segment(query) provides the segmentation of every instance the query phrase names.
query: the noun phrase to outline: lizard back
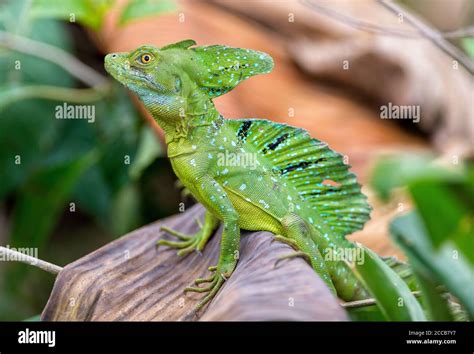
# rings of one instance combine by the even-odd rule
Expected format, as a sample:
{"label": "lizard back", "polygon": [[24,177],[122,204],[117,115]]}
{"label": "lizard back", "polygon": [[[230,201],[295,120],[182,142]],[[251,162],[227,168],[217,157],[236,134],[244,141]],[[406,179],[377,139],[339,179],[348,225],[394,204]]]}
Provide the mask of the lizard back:
{"label": "lizard back", "polygon": [[[345,164],[341,155],[331,150],[325,143],[313,138],[303,129],[298,128],[265,120],[248,119],[226,120],[226,125],[230,127],[243,151],[256,153],[258,161],[257,172],[253,173],[255,184],[260,179],[265,179],[267,184],[278,181],[285,190],[277,191],[267,188],[265,192],[278,194],[278,198],[271,198],[268,204],[273,203],[277,200],[283,201],[287,206],[291,203],[293,211],[308,221],[317,228],[327,227],[334,233],[342,237],[361,229],[368,219],[371,210],[366,197],[362,192],[355,175],[349,171],[350,166]],[[231,189],[245,198],[251,198],[246,192],[241,178],[233,184],[232,176],[228,176],[227,180]],[[265,209],[265,202],[261,205]],[[320,225],[321,220],[325,226]]]}

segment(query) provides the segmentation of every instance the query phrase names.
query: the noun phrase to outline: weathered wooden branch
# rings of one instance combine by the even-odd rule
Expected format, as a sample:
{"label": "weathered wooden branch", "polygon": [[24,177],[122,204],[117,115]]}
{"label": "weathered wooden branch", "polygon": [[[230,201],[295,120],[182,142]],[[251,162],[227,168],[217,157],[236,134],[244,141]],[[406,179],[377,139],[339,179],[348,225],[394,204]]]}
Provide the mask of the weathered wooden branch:
{"label": "weathered wooden branch", "polygon": [[201,255],[196,253],[183,258],[176,255],[176,251],[165,247],[156,248],[156,241],[165,235],[159,228],[163,224],[186,233],[197,232],[195,217],[203,218],[204,210],[199,204],[180,214],[139,229],[66,266],[59,274],[49,300],[42,314],[42,320],[85,321],[129,320],[134,321],[178,320],[338,320],[347,320],[346,314],[319,277],[303,259],[294,259],[282,262],[275,269],[274,264],[278,256],[293,252],[288,245],[272,241],[272,235],[266,232],[244,233],[241,243],[240,260],[234,273],[209,305],[196,315],[193,310],[202,295],[193,293],[183,294],[183,289],[197,278],[208,275],[207,268],[217,263],[222,228],[218,230]]}

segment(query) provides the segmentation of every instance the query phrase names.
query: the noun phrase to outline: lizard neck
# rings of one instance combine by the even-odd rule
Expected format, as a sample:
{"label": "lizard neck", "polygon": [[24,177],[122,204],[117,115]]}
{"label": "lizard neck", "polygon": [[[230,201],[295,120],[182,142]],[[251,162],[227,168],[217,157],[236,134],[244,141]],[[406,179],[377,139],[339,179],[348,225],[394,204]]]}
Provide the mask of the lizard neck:
{"label": "lizard neck", "polygon": [[210,99],[204,93],[194,93],[185,97],[179,96],[150,94],[140,95],[141,99],[155,120],[165,132],[166,143],[169,144],[174,141],[178,141],[184,139],[188,139],[202,127],[216,126],[222,123],[223,118],[219,113]]}

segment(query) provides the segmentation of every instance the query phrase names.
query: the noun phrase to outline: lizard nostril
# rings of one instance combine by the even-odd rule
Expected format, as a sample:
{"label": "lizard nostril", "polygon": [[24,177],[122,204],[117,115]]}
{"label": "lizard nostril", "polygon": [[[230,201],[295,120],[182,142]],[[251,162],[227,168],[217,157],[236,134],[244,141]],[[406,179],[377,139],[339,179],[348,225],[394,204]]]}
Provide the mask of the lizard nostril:
{"label": "lizard nostril", "polygon": [[117,53],[116,55],[115,53],[111,55],[112,60],[113,59],[117,58]]}

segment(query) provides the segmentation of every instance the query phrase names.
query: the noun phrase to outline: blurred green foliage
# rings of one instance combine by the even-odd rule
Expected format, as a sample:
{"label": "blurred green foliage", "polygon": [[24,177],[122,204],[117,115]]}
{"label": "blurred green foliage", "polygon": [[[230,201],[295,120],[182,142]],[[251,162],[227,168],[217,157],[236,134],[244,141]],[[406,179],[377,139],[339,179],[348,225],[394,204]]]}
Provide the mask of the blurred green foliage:
{"label": "blurred green foliage", "polygon": [[462,45],[464,49],[470,57],[470,58],[474,60],[474,38],[464,38],[462,41]]}
{"label": "blurred green foliage", "polygon": [[[78,212],[88,215],[108,234],[120,235],[148,221],[143,215],[144,202],[142,175],[164,151],[148,125],[144,124],[125,89],[107,78],[109,87],[106,91],[97,91],[97,100],[83,103],[95,106],[95,121],[91,123],[84,119],[55,119],[56,106],[64,104],[64,99],[15,99],[0,107],[0,202],[9,212],[9,235],[0,235],[0,242],[15,247],[37,247],[41,257],[49,253],[48,242],[64,212]],[[74,55],[74,41],[68,24],[60,20],[75,22],[97,31],[114,2],[110,0],[91,1],[87,0],[15,0],[3,2],[0,6],[0,31],[51,45]],[[56,64],[40,58],[31,53],[27,54],[12,50],[0,42],[0,102],[10,93],[28,87],[47,86],[61,90],[80,87],[76,78]],[[48,276],[19,264],[8,264],[0,268],[0,319],[12,319],[35,313],[45,304],[32,300],[31,287],[25,287],[25,281],[36,285]],[[148,6],[137,8],[144,1],[132,0],[124,7],[119,23],[124,24],[135,19],[174,9],[171,1],[146,1]],[[58,241],[54,248],[64,249]],[[56,255],[55,259],[61,259],[63,255]],[[48,287],[52,280],[49,275]]]}
{"label": "blurred green foliage", "polygon": [[[116,0],[34,0],[31,4],[31,8],[29,14],[33,19],[44,18],[50,18],[61,19],[72,22],[76,21],[81,24],[94,30],[99,30],[103,24],[104,18],[107,13],[115,4]],[[159,14],[176,9],[175,3],[170,0],[129,0],[125,5],[120,14],[118,23],[122,25],[134,20]]]}
{"label": "blurred green foliage", "polygon": [[377,301],[378,307],[385,321],[422,321],[426,320],[425,316],[421,307],[409,287],[399,275],[375,253],[369,249],[360,245],[364,250],[364,262],[354,264],[354,271],[356,275]]}
{"label": "blurred green foliage", "polygon": [[422,303],[429,319],[434,320],[449,320],[459,318],[459,311],[453,311],[454,304],[459,303],[470,319],[474,319],[474,170],[473,164],[459,162],[454,158],[450,166],[434,160],[431,155],[399,155],[386,158],[376,166],[371,183],[382,197],[387,198],[395,188],[404,187],[409,193],[415,205],[415,210],[397,218],[391,223],[390,230],[392,237],[408,257],[409,263],[418,282],[422,295]]}
{"label": "blurred green foliage", "polygon": [[172,11],[176,9],[175,3],[170,0],[137,0],[133,1],[130,1],[124,9],[120,16],[119,21],[120,24],[123,25],[138,18],[150,16],[164,12]]}

